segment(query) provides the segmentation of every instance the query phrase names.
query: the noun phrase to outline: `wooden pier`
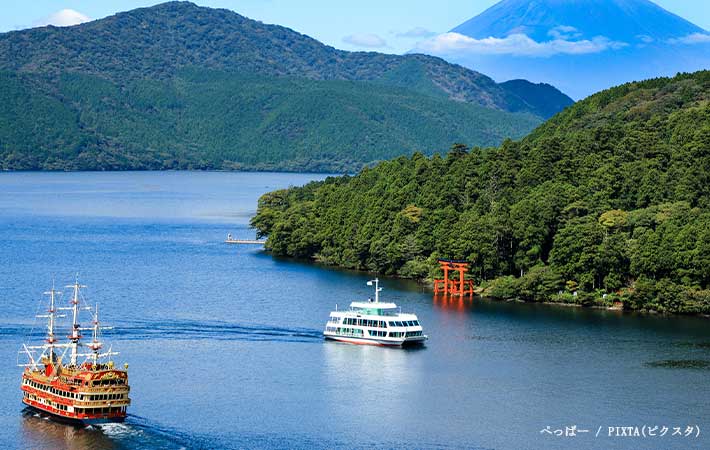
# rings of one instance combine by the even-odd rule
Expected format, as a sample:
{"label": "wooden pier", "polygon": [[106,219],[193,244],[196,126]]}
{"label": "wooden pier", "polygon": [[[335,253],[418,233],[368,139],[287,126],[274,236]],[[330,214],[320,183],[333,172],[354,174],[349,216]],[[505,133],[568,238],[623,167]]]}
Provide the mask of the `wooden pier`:
{"label": "wooden pier", "polygon": [[227,244],[235,244],[254,245],[264,245],[266,241],[262,240],[237,239],[226,239],[224,242]]}

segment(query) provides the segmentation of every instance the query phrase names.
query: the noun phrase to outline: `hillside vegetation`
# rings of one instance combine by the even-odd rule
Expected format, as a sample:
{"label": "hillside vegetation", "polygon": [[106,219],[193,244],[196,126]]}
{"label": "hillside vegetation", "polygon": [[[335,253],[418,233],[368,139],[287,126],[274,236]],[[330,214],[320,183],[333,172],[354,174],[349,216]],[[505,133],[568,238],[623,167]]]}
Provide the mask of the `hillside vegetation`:
{"label": "hillside vegetation", "polygon": [[557,115],[520,142],[507,141],[497,148],[454,146],[446,157],[415,155],[384,162],[353,177],[340,177],[263,195],[252,223],[274,254],[313,259],[328,264],[414,278],[428,278],[436,274],[436,258],[465,259],[473,263],[472,278],[487,287],[487,294],[498,298],[608,305],[620,301],[628,309],[710,314],[710,72],[704,71],[624,85],[595,94]]}
{"label": "hillside vegetation", "polygon": [[510,113],[438,97],[422,95],[410,90],[350,81],[320,81],[292,78],[265,78],[186,69],[169,80],[137,80],[128,82],[122,87],[94,75],[64,74],[56,82],[32,75],[0,73],[0,159],[5,170],[37,170],[204,169],[309,170],[343,172],[358,170],[365,163],[409,153],[414,149],[428,151],[451,139],[494,145],[507,136],[521,136],[541,120],[532,114]]}
{"label": "hillside vegetation", "polygon": [[485,75],[424,55],[392,55],[337,50],[287,28],[254,21],[227,10],[204,8],[185,2],[172,2],[143,8],[72,27],[44,27],[0,34],[0,168],[7,170],[142,169],[185,168],[356,171],[365,164],[418,150],[431,155],[442,143],[460,141],[483,146],[498,144],[506,137],[521,137],[572,101],[551,86],[519,80],[513,85],[497,84]]}

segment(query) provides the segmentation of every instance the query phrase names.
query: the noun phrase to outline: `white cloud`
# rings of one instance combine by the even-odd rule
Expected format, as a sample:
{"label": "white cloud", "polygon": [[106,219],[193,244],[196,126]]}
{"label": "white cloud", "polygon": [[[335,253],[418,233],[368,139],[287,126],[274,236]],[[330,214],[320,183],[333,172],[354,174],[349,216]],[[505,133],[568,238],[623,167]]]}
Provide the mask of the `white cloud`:
{"label": "white cloud", "polygon": [[697,44],[710,43],[710,34],[697,32],[678,38],[673,38],[668,40],[669,43],[676,44],[678,43],[683,44]]}
{"label": "white cloud", "polygon": [[426,29],[422,27],[415,27],[405,32],[397,33],[396,32],[396,36],[402,38],[429,38],[435,36],[437,33]]}
{"label": "white cloud", "polygon": [[646,44],[648,44],[654,42],[654,38],[650,36],[646,35],[637,35],[636,38],[640,40],[642,42]]}
{"label": "white cloud", "polygon": [[34,23],[35,26],[43,26],[52,25],[61,27],[77,25],[91,20],[89,17],[73,9],[62,9]]}
{"label": "white cloud", "polygon": [[582,35],[575,27],[563,25],[561,25],[553,28],[548,31],[548,35],[555,39],[569,40],[578,38]]}
{"label": "white cloud", "polygon": [[370,33],[357,33],[345,37],[341,40],[345,43],[360,47],[375,48],[379,48],[386,47],[387,45],[386,41],[378,35]]}
{"label": "white cloud", "polygon": [[623,42],[613,41],[601,35],[590,40],[579,40],[555,39],[548,41],[538,42],[523,34],[512,34],[504,38],[496,38],[492,37],[481,39],[476,39],[456,33],[445,33],[419,43],[414,50],[443,55],[467,53],[474,54],[507,54],[519,56],[547,57],[557,54],[583,54],[598,53],[610,49],[618,49],[629,45]]}

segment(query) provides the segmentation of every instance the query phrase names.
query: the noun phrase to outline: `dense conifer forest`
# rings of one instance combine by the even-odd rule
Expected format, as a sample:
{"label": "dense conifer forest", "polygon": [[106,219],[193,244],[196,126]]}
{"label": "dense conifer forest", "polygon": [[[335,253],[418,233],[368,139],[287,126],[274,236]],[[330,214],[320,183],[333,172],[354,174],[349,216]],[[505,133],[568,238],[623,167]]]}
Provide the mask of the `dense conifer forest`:
{"label": "dense conifer forest", "polygon": [[683,313],[710,313],[710,71],[625,84],[596,94],[558,114],[520,141],[508,140],[498,147],[481,148],[455,144],[445,156],[427,157],[419,153],[381,163],[354,176],[337,177],[263,195],[252,223],[260,236],[268,236],[267,246],[274,254],[313,259],[321,263],[418,279],[429,279],[437,275],[437,258],[465,259],[473,264],[471,275],[477,284],[485,287],[485,294],[497,298],[607,306],[622,304],[626,309]]}

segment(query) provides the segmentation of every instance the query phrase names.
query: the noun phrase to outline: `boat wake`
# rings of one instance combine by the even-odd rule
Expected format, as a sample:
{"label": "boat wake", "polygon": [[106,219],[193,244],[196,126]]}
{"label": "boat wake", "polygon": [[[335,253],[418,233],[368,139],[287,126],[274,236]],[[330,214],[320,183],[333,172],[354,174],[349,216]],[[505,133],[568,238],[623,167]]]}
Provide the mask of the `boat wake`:
{"label": "boat wake", "polygon": [[100,424],[94,425],[98,428],[107,436],[117,438],[121,438],[139,436],[143,434],[143,430],[137,428],[125,423],[108,423],[104,424]]}
{"label": "boat wake", "polygon": [[292,342],[314,342],[322,340],[322,334],[320,330],[304,328],[294,328],[272,327],[265,325],[248,325],[218,321],[195,321],[173,320],[156,322],[146,321],[133,321],[117,327],[120,331],[116,337],[123,340],[167,339],[172,340],[197,340],[201,339],[220,340],[269,341]]}

